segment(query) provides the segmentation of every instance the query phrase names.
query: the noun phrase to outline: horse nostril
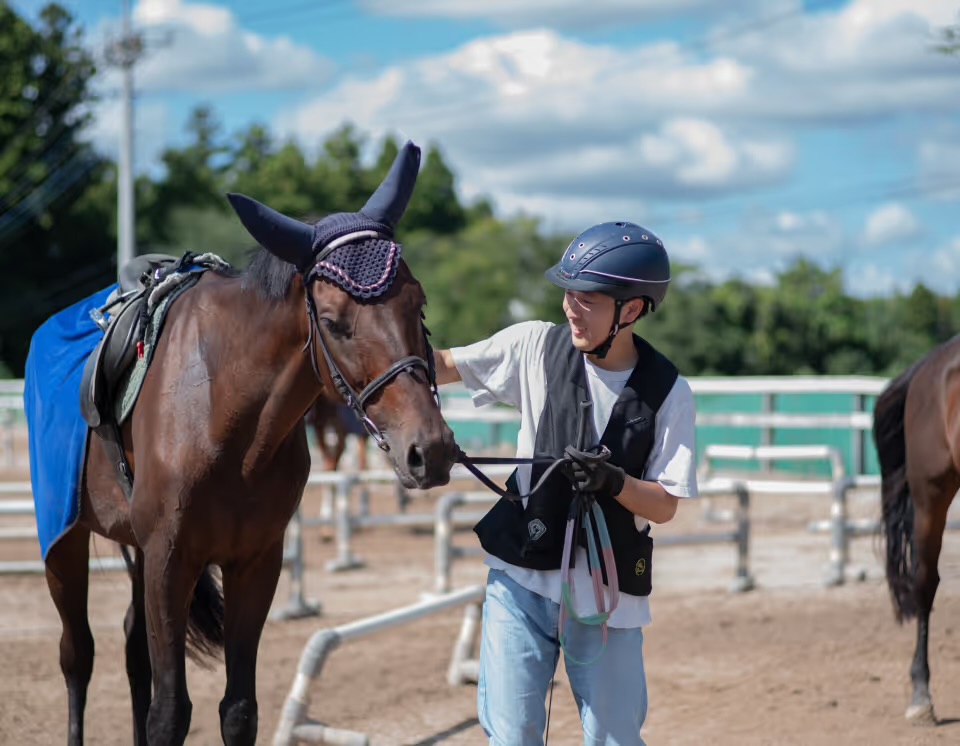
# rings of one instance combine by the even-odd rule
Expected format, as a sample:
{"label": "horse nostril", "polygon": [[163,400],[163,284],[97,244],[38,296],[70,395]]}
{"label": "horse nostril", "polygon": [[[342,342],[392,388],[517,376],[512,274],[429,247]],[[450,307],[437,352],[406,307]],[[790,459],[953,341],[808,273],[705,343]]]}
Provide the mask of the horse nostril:
{"label": "horse nostril", "polygon": [[422,474],[425,468],[425,462],[424,453],[420,446],[416,444],[412,444],[408,449],[407,458],[407,464],[408,468],[412,474]]}

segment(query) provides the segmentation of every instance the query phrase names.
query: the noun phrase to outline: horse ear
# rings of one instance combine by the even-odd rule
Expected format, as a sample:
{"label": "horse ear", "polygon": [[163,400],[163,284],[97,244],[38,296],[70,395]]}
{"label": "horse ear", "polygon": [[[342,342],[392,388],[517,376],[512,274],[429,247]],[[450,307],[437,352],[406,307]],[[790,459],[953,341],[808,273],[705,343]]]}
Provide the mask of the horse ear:
{"label": "horse ear", "polygon": [[245,195],[230,192],[227,197],[243,225],[253,238],[268,251],[281,259],[294,265],[301,271],[308,267],[313,257],[313,243],[314,231],[313,227],[302,222],[288,217]]}
{"label": "horse ear", "polygon": [[408,140],[399,151],[391,168],[384,180],[360,211],[366,218],[388,225],[391,229],[395,229],[405,211],[414,189],[420,165],[420,148]]}

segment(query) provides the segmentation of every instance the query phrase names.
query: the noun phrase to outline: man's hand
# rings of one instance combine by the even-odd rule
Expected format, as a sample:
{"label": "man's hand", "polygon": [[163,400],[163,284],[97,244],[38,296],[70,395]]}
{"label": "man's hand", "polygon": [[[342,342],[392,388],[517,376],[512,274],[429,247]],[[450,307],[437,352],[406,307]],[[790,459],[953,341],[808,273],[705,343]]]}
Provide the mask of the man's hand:
{"label": "man's hand", "polygon": [[565,455],[572,460],[572,474],[574,483],[581,492],[603,494],[612,497],[617,495],[622,491],[625,481],[625,471],[621,468],[609,463],[610,451],[604,447],[600,453],[578,450],[569,445],[565,450]]}

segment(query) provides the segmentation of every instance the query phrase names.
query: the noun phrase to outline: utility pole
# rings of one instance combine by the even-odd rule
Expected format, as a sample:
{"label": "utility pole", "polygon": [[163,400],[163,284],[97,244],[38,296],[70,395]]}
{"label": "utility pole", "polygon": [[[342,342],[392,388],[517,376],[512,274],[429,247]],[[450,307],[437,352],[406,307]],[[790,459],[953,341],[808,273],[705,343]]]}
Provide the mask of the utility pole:
{"label": "utility pole", "polygon": [[106,57],[109,64],[120,68],[122,77],[122,107],[120,144],[118,162],[118,225],[117,270],[135,256],[135,219],[133,161],[133,135],[134,129],[133,100],[134,94],[133,67],[143,54],[144,44],[142,33],[132,31],[129,0],[121,0],[122,7],[121,36],[107,44]]}

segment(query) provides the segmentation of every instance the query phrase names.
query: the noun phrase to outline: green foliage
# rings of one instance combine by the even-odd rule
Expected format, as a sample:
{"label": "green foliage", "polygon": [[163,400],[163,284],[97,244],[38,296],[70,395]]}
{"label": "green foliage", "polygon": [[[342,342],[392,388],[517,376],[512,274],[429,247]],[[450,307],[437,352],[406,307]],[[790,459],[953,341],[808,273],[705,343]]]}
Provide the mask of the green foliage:
{"label": "green foliage", "polygon": [[168,231],[171,243],[165,246],[157,246],[158,251],[178,256],[187,251],[198,253],[213,252],[237,268],[245,268],[257,245],[234,216],[219,209],[208,207],[176,206],[170,213]]}
{"label": "green foliage", "polygon": [[42,10],[35,28],[23,20],[7,3],[0,3],[0,262],[0,361],[19,376],[33,330],[51,313],[106,285],[114,271],[111,263],[115,250],[109,239],[113,212],[103,199],[103,183],[109,179],[109,169],[78,136],[89,119],[90,80],[96,69],[82,42],[82,34],[65,8],[52,3]]}
{"label": "green foliage", "polygon": [[960,24],[941,29],[939,42],[935,45],[935,49],[944,54],[955,54],[960,52]]}
{"label": "green foliage", "polygon": [[[531,297],[533,286],[536,293],[545,292],[547,283],[529,283],[528,274],[522,271],[525,250],[537,241],[535,224],[522,220],[502,222],[490,218],[473,222],[457,234],[409,233],[403,253],[424,288],[428,299],[427,320],[437,346],[445,347],[473,342],[528,315],[521,300]],[[560,296],[555,291],[556,306],[560,305]]]}

